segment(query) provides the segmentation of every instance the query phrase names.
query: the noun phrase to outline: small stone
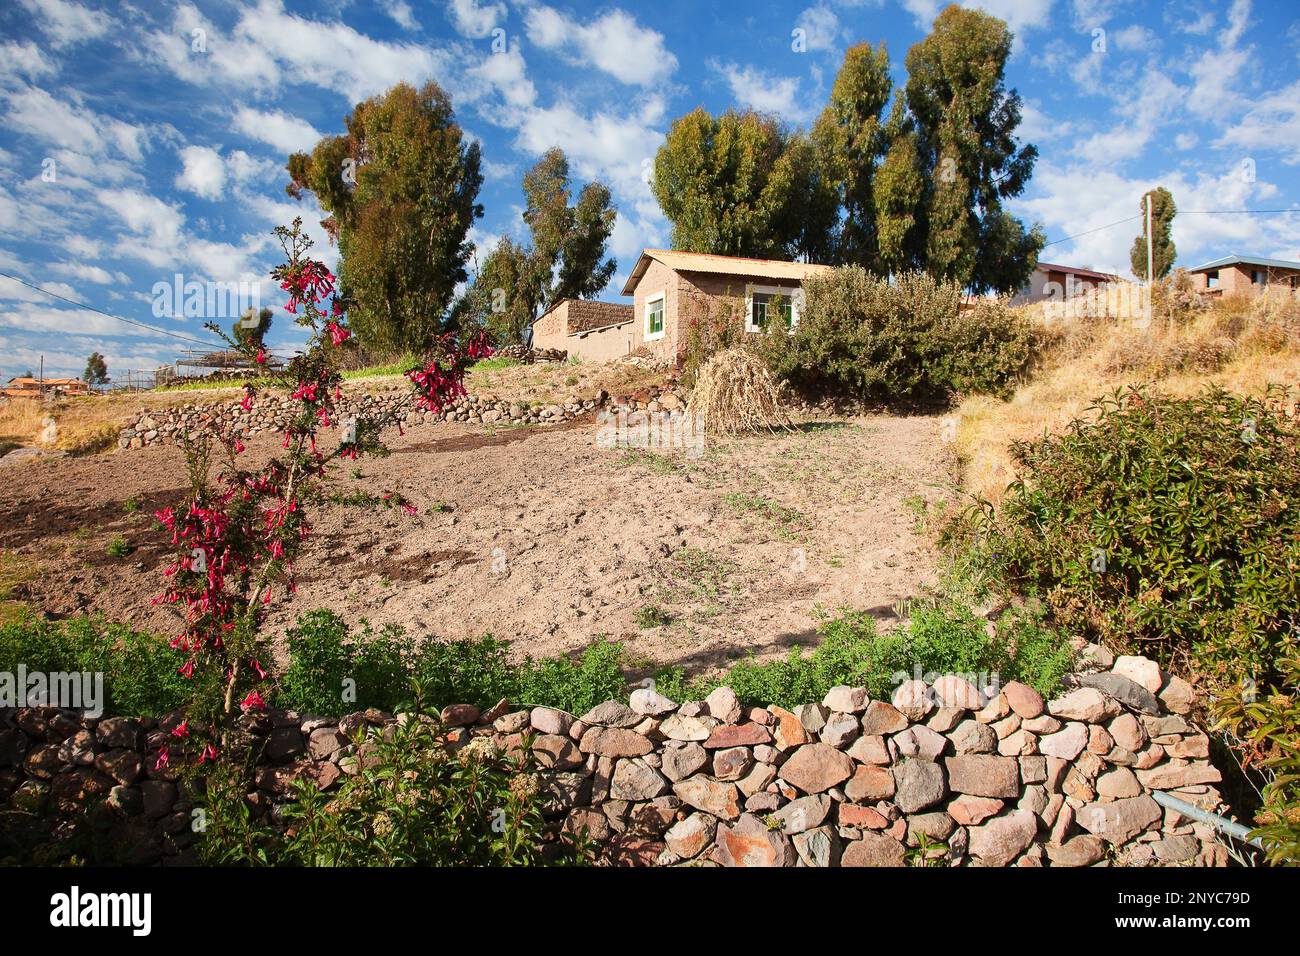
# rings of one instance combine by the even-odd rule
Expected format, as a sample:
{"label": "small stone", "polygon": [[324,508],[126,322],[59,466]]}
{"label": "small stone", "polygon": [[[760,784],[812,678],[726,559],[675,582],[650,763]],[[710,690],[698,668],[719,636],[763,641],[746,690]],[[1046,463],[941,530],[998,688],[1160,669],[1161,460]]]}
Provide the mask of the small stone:
{"label": "small stone", "polygon": [[530,713],[530,724],[538,733],[562,735],[567,734],[577,718],[567,712],[545,707],[534,707]]}
{"label": "small stone", "polygon": [[713,842],[717,821],[710,815],[700,812],[695,812],[675,824],[665,832],[664,839],[667,846],[682,859],[694,858]]}
{"label": "small stone", "polygon": [[957,675],[944,675],[934,681],[933,692],[940,706],[959,708],[976,712],[985,705],[987,698],[973,683]]}
{"label": "small stone", "polygon": [[788,750],[794,747],[802,745],[810,741],[809,734],[797,715],[792,712],[772,705],[769,710],[774,719],[774,733],[776,746],[782,750]]}
{"label": "small stone", "polygon": [[896,791],[894,802],[904,813],[914,813],[940,802],[947,793],[944,770],[938,763],[910,758],[893,769]]}
{"label": "small stone", "polygon": [[948,738],[920,724],[910,727],[894,736],[893,740],[898,749],[899,754],[906,757],[918,757],[925,760],[937,760],[948,746]]}
{"label": "small stone", "polygon": [[747,747],[770,743],[772,739],[770,731],[764,726],[753,723],[745,724],[727,724],[715,727],[702,745],[707,749],[721,749],[742,746]]}
{"label": "small stone", "polygon": [[584,765],[584,760],[578,746],[567,736],[553,735],[539,735],[533,742],[533,751],[539,765],[545,769],[564,771],[576,769]]}
{"label": "small stone", "polygon": [[685,780],[679,781],[673,785],[673,793],[686,804],[720,818],[734,820],[740,815],[737,787],[733,784],[721,781],[702,775],[697,775]]}
{"label": "small stone", "polygon": [[808,867],[829,867],[838,861],[839,851],[839,839],[832,827],[820,827],[792,836],[792,843],[801,862]]}
{"label": "small stone", "polygon": [[882,834],[866,832],[861,838],[850,842],[844,847],[841,858],[841,867],[902,867],[905,861],[905,849],[902,843],[892,837]]}
{"label": "small stone", "polygon": [[843,750],[854,739],[858,736],[860,726],[858,718],[848,713],[833,712],[820,732],[820,738],[823,743]]}
{"label": "small stone", "polygon": [[1118,708],[1099,691],[1093,688],[1082,687],[1069,692],[1062,697],[1048,702],[1047,707],[1052,716],[1063,719],[1096,723],[1118,714]]}
{"label": "small stone", "polygon": [[974,720],[966,720],[948,735],[957,754],[974,753],[991,753],[997,748],[998,738],[995,732],[990,725],[978,723]]}
{"label": "small stone", "polygon": [[702,769],[708,762],[708,754],[698,742],[670,741],[664,745],[662,752],[662,770],[673,781],[682,780],[693,775]]}
{"label": "small stone", "polygon": [[949,815],[959,824],[963,826],[970,826],[977,825],[1000,812],[1004,806],[1004,801],[999,799],[963,794],[948,804],[946,808]]}
{"label": "small stone", "polygon": [[1114,798],[1124,798],[1137,796],[1142,792],[1142,787],[1134,773],[1126,767],[1119,767],[1099,776],[1096,783],[1096,791],[1099,795]]}
{"label": "small stone", "polygon": [[819,793],[839,785],[850,778],[853,772],[853,762],[847,754],[825,744],[813,743],[798,748],[780,768],[780,777],[807,793]]}
{"label": "small stone", "polygon": [[1112,669],[1114,673],[1134,681],[1153,694],[1159,693],[1164,681],[1157,663],[1144,657],[1136,656],[1120,656],[1115,659]]}
{"label": "small stone", "polygon": [[1088,741],[1087,724],[1075,722],[1069,724],[1060,732],[1042,737],[1038,742],[1038,749],[1042,754],[1072,761],[1084,750]]}
{"label": "small stone", "polygon": [[1144,727],[1137,717],[1130,713],[1121,713],[1106,726],[1116,745],[1128,751],[1135,753],[1142,749],[1148,741],[1148,736]]}
{"label": "small stone", "polygon": [[677,712],[666,718],[659,728],[659,732],[668,739],[687,741],[703,741],[709,739],[713,728],[710,718],[705,718],[685,716],[680,708]]}
{"label": "small stone", "polygon": [[816,734],[820,732],[829,714],[829,710],[822,704],[818,703],[800,705],[795,712],[806,731],[810,734]]}
{"label": "small stone", "polygon": [[617,761],[611,784],[610,793],[611,798],[617,800],[639,801],[652,800],[668,790],[669,782],[662,774],[639,759],[623,759]]}
{"label": "small stone", "polygon": [[591,726],[583,736],[580,745],[581,753],[593,753],[604,757],[619,758],[641,756],[649,753],[654,749],[652,744],[647,738],[632,730],[602,726]]}
{"label": "small stone", "polygon": [[636,714],[627,706],[618,701],[609,700],[597,705],[581,717],[582,722],[590,726],[596,726],[616,728],[630,728],[640,722],[642,715]]}
{"label": "small stone", "polygon": [[1045,849],[1048,857],[1053,865],[1065,867],[1083,867],[1092,865],[1101,859],[1105,851],[1104,842],[1096,836],[1088,834],[1081,834],[1061,843],[1047,843]]}
{"label": "small stone", "polygon": [[948,733],[961,723],[965,717],[966,711],[960,708],[950,707],[941,707],[928,720],[925,726],[938,733]]}
{"label": "small stone", "polygon": [[1156,823],[1162,818],[1160,807],[1148,794],[1136,797],[1116,800],[1108,803],[1092,803],[1078,809],[1075,814],[1075,820],[1081,827],[1113,844],[1122,844]]}
{"label": "small stone", "polygon": [[773,817],[781,822],[782,833],[790,834],[799,833],[821,825],[829,810],[832,802],[830,797],[824,794],[819,794],[802,797],[793,801],[774,813]]}
{"label": "small stone", "polygon": [[705,699],[705,708],[708,715],[726,724],[733,724],[741,718],[741,706],[736,694],[729,688],[724,686],[714,690]]}
{"label": "small stone", "polygon": [[677,709],[677,704],[667,697],[650,688],[639,688],[631,693],[629,697],[629,709],[638,714],[657,717],[666,715]]}
{"label": "small stone", "polygon": [[1186,714],[1191,712],[1195,703],[1195,692],[1191,684],[1179,677],[1170,675],[1164,686],[1157,695],[1167,710],[1175,714]]}
{"label": "small stone", "polygon": [[925,837],[931,843],[942,843],[948,841],[955,831],[957,823],[948,813],[940,811],[913,815],[908,818],[906,842],[908,846],[915,847],[921,845],[921,838]]}
{"label": "small stone", "polygon": [[758,763],[753,766],[748,773],[737,781],[737,785],[743,794],[748,797],[765,790],[776,778],[776,768],[770,764]]}
{"label": "small stone", "polygon": [[1156,790],[1166,790],[1203,784],[1212,784],[1221,782],[1222,778],[1220,773],[1213,765],[1203,762],[1184,764],[1170,762],[1150,769],[1139,769],[1135,774],[1144,788]]}
{"label": "small stone", "polygon": [[892,701],[894,707],[911,721],[921,721],[934,707],[929,686],[923,681],[913,679],[904,682],[895,690]]}
{"label": "small stone", "polygon": [[877,810],[871,807],[850,803],[838,803],[837,820],[839,827],[848,827],[872,830],[884,830],[890,827],[890,820]]}
{"label": "small stone", "polygon": [[1033,719],[1043,714],[1045,709],[1045,703],[1041,695],[1033,687],[1017,681],[1010,681],[1003,687],[1002,691],[1011,710],[1023,719]]}
{"label": "small stone", "polygon": [[847,799],[856,803],[874,802],[892,799],[896,791],[894,776],[888,767],[869,765],[858,765],[853,775],[843,787]]}
{"label": "small stone", "polygon": [[969,849],[971,854],[987,866],[1000,867],[1008,865],[1028,847],[1037,833],[1037,819],[1033,813],[1027,810],[1018,809],[1005,815],[993,818],[983,825],[969,828]]}
{"label": "small stone", "polygon": [[479,721],[480,709],[470,704],[454,704],[446,707],[441,711],[440,720],[444,725],[453,727],[470,726]]}
{"label": "small stone", "polygon": [[1125,676],[1112,672],[1084,675],[1079,679],[1082,686],[1095,689],[1119,701],[1131,709],[1147,714],[1154,715],[1159,714],[1159,703],[1155,695],[1143,686]]}
{"label": "small stone", "polygon": [[787,836],[779,831],[771,830],[755,815],[746,813],[741,816],[734,826],[720,824],[717,829],[716,840],[719,862],[726,867],[783,867],[792,864],[793,849]]}
{"label": "small stone", "polygon": [[862,719],[862,727],[864,735],[882,735],[891,734],[904,730],[908,725],[908,719],[897,708],[890,704],[882,701],[870,701]]}
{"label": "small stone", "polygon": [[980,754],[967,754],[945,758],[944,763],[947,773],[949,788],[955,792],[977,796],[1001,798],[1015,798],[1020,794],[1020,782],[1019,762],[1013,758]]}
{"label": "small stone", "polygon": [[838,712],[846,714],[859,714],[865,710],[869,701],[868,691],[864,688],[839,685],[830,689],[823,699],[822,704],[832,712]]}
{"label": "small stone", "polygon": [[713,774],[717,779],[727,781],[736,781],[743,777],[753,763],[753,758],[750,750],[744,747],[733,747],[716,751],[713,757]]}
{"label": "small stone", "polygon": [[857,762],[881,765],[889,764],[891,760],[887,745],[883,737],[876,735],[871,735],[858,738],[848,750],[849,755]]}

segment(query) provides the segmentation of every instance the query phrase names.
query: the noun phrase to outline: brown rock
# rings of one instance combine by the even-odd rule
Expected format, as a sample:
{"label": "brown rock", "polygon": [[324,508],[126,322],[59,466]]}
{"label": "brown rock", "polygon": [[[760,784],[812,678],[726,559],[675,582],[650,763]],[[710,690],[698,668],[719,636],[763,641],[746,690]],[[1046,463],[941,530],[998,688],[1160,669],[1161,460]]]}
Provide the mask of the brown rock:
{"label": "brown rock", "polygon": [[887,817],[871,807],[850,803],[839,803],[838,808],[838,825],[844,827],[854,827],[872,830],[883,830],[889,827],[890,822]]}
{"label": "brown rock", "polygon": [[739,794],[738,788],[733,784],[716,780],[707,776],[697,775],[673,784],[673,793],[686,804],[720,818],[734,820],[740,815]]}
{"label": "brown rock", "polygon": [[649,740],[635,731],[619,728],[599,726],[591,726],[582,737],[580,748],[582,753],[594,753],[600,756],[616,758],[640,756],[650,753],[654,748]]}
{"label": "brown rock", "polygon": [[1087,724],[1076,722],[1068,723],[1065,728],[1057,733],[1041,737],[1038,741],[1038,749],[1041,754],[1067,760],[1073,760],[1084,750],[1088,741]]}
{"label": "brown rock", "polygon": [[773,814],[773,818],[780,821],[782,832],[790,835],[808,830],[820,826],[830,810],[832,801],[830,797],[824,794],[807,796],[794,800]]}
{"label": "brown rock", "polygon": [[940,802],[947,793],[943,768],[937,763],[915,759],[910,759],[895,766],[893,771],[896,790],[894,802],[905,813],[914,813]]}
{"label": "brown rock", "polygon": [[480,714],[479,708],[469,704],[454,704],[446,707],[441,712],[440,719],[443,724],[449,726],[469,726],[474,724],[478,721]]}
{"label": "brown rock", "polygon": [[1148,789],[1165,790],[1204,784],[1220,783],[1222,779],[1220,772],[1211,764],[1204,762],[1197,762],[1186,764],[1171,762],[1149,769],[1142,769],[1137,771],[1136,775],[1141,784]]}
{"label": "brown rock", "polygon": [[610,797],[615,800],[642,801],[651,800],[666,792],[669,787],[669,781],[654,768],[639,759],[622,759],[617,761],[611,783]]}
{"label": "brown rock", "polygon": [[932,690],[941,707],[954,707],[972,711],[976,711],[982,708],[987,700],[984,694],[968,680],[956,675],[945,675],[935,679]]}
{"label": "brown rock", "polygon": [[776,746],[782,750],[787,750],[807,743],[810,739],[807,731],[798,717],[792,712],[772,705],[769,710],[775,721],[775,738]]}
{"label": "brown rock", "polygon": [[1116,800],[1109,803],[1092,803],[1078,809],[1075,814],[1075,820],[1082,828],[1114,844],[1121,844],[1155,824],[1162,818],[1160,807],[1148,794],[1136,797]]}
{"label": "brown rock", "polygon": [[902,843],[887,835],[868,832],[863,834],[861,839],[849,842],[844,848],[841,858],[841,867],[902,867],[905,862],[905,849]]}
{"label": "brown rock", "polygon": [[1033,813],[1027,810],[1018,809],[1005,815],[993,818],[983,825],[969,828],[969,852],[987,866],[1000,867],[1008,865],[1031,844],[1037,832],[1037,819]]}
{"label": "brown rock", "polygon": [[1015,798],[1019,796],[1021,780],[1018,760],[1012,758],[980,754],[966,754],[945,758],[944,762],[947,772],[949,788],[955,792],[977,796],[1001,798]]}
{"label": "brown rock", "polygon": [[846,781],[853,774],[853,762],[847,754],[825,744],[813,743],[797,748],[780,769],[780,777],[807,793],[820,793]]}
{"label": "brown rock", "polygon": [[868,736],[892,734],[904,730],[908,725],[908,719],[896,708],[892,705],[883,701],[871,701],[868,705],[862,719],[863,733]]}
{"label": "brown rock", "polygon": [[692,776],[709,763],[707,753],[699,743],[684,741],[667,741],[662,749],[662,770],[673,782]]}
{"label": "brown rock", "polygon": [[529,721],[533,729],[543,734],[566,735],[577,718],[573,715],[559,710],[543,707],[534,707],[530,713]]}
{"label": "brown rock", "polygon": [[1091,866],[1102,858],[1105,849],[1103,841],[1098,837],[1088,834],[1082,834],[1074,837],[1060,844],[1048,843],[1045,848],[1048,857],[1053,865],[1065,867],[1078,867]]}
{"label": "brown rock", "polygon": [[848,750],[849,755],[855,760],[864,763],[883,765],[892,763],[884,737],[877,735],[869,735],[857,739]]}
{"label": "brown rock", "polygon": [[723,866],[736,867],[783,867],[793,864],[793,850],[785,834],[777,830],[769,830],[759,818],[751,814],[743,814],[734,826],[720,824],[717,829],[718,860]]}
{"label": "brown rock", "polygon": [[977,825],[1000,812],[1004,806],[1004,800],[968,795],[963,794],[952,801],[947,806],[947,812],[959,824],[965,826]]}
{"label": "brown rock", "polygon": [[733,747],[714,752],[713,760],[713,773],[717,779],[727,781],[736,781],[743,777],[753,763],[753,758],[750,750],[745,747]]}
{"label": "brown rock", "polygon": [[713,841],[718,821],[706,813],[695,812],[673,825],[664,835],[665,842],[669,849],[683,859],[695,858]]}
{"label": "brown rock", "polygon": [[937,760],[948,746],[948,739],[925,726],[917,724],[893,736],[893,740],[898,749],[899,754],[906,757],[916,757],[927,760]]}
{"label": "brown rock", "polygon": [[860,765],[855,768],[852,778],[844,786],[844,791],[848,800],[856,802],[873,802],[892,799],[895,793],[895,785],[893,773],[888,767],[872,765]]}
{"label": "brown rock", "polygon": [[579,749],[568,736],[545,734],[537,737],[533,744],[533,751],[539,766],[545,769],[562,770],[573,770],[583,766],[584,760]]}
{"label": "brown rock", "polygon": [[1045,703],[1041,695],[1033,688],[1023,683],[1016,681],[1010,681],[1002,688],[1002,692],[1005,696],[1010,709],[1022,719],[1031,719],[1036,718],[1043,714],[1045,709]]}
{"label": "brown rock", "polygon": [[719,720],[724,724],[734,724],[740,719],[742,711],[740,703],[734,691],[726,687],[720,687],[709,693],[704,702],[706,711],[708,715]]}
{"label": "brown rock", "polygon": [[767,727],[752,723],[738,725],[722,725],[713,729],[703,744],[706,749],[720,749],[738,747],[746,747],[769,743],[773,740]]}

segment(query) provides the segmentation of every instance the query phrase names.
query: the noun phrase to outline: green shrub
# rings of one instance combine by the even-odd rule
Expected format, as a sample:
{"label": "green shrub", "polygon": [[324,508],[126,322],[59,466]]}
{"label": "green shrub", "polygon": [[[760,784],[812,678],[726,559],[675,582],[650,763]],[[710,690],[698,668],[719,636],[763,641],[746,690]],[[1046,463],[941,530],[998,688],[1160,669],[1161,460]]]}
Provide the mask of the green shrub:
{"label": "green shrub", "polygon": [[985,392],[1004,395],[1028,366],[1035,350],[1035,336],[1030,321],[1001,303],[983,302],[970,311],[961,311],[962,290],[956,285],[941,283],[924,274],[904,274],[891,281],[873,275],[856,265],[810,279],[805,286],[806,302],[798,328],[783,347],[769,354],[776,373],[807,394],[840,394],[865,401],[884,402],[945,400],[953,393]]}
{"label": "green shrub", "polygon": [[608,699],[626,700],[627,679],[621,668],[625,656],[622,644],[597,637],[576,662],[568,657],[554,657],[535,661],[527,658],[519,671],[517,691],[509,698],[524,705],[546,705],[580,715]]}
{"label": "green shrub", "polygon": [[1092,407],[1093,419],[1075,421],[1065,433],[1013,447],[1023,477],[1010,487],[997,516],[987,509],[988,544],[1014,582],[1044,592],[1059,624],[1088,631],[1119,648],[1138,648],[1168,664],[1191,663],[1213,686],[1224,687],[1251,677],[1262,686],[1274,680],[1279,649],[1295,625],[1300,604],[1300,432],[1282,411],[1283,396],[1274,390],[1264,399],[1241,397],[1214,387],[1193,398],[1179,399],[1140,390],[1116,393]]}
{"label": "green shrub", "polygon": [[346,777],[336,794],[322,794],[308,781],[299,781],[295,801],[285,806],[282,830],[253,817],[244,796],[250,784],[238,772],[227,778],[214,771],[206,782],[204,802],[208,825],[197,849],[203,862],[215,865],[337,866],[512,866],[556,862],[582,862],[588,854],[584,845],[556,841],[548,854],[544,845],[543,794],[530,751],[516,758],[476,743],[452,754],[439,742],[437,722],[415,719],[365,741],[366,758],[358,774]]}
{"label": "green shrub", "polygon": [[1074,660],[1068,641],[1043,623],[1041,617],[1022,612],[1005,614],[991,635],[982,619],[960,604],[943,602],[914,609],[907,626],[880,633],[874,618],[865,612],[848,612],[819,625],[820,642],[808,655],[793,647],[786,658],[764,663],[750,660],[737,663],[726,674],[706,684],[689,685],[674,671],[660,676],[659,689],[668,694],[667,687],[701,696],[716,686],[727,685],[745,702],[756,705],[774,704],[788,708],[821,700],[832,686],[845,685],[866,687],[874,699],[889,699],[900,680],[951,673],[974,675],[988,681],[1022,680],[1049,697],[1055,694]]}
{"label": "green shrub", "polygon": [[104,716],[157,716],[175,710],[188,700],[191,684],[177,672],[185,659],[160,637],[106,621],[100,616],[79,616],[60,621],[48,621],[25,612],[16,619],[0,625],[0,671],[15,672],[21,663],[29,671],[102,673],[104,681]]}
{"label": "green shrub", "polygon": [[319,716],[338,716],[369,707],[390,711],[413,699],[407,665],[409,647],[399,628],[389,627],[374,633],[367,623],[360,638],[352,640],[347,626],[341,618],[329,611],[319,610],[302,614],[287,635],[290,664],[280,679],[276,703],[284,707]]}

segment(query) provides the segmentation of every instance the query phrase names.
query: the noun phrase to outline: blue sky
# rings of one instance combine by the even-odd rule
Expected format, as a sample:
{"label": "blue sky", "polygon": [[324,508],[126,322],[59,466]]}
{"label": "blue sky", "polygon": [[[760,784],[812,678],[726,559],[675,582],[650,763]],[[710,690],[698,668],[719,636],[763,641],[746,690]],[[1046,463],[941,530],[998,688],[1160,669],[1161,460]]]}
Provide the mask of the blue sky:
{"label": "blue sky", "polygon": [[[331,264],[336,258],[319,227],[320,209],[284,195],[286,155],[340,129],[352,104],[399,81],[437,80],[451,94],[463,128],[484,145],[486,214],[472,233],[482,255],[501,234],[521,235],[519,177],[546,148],[563,146],[579,179],[601,178],[611,186],[620,213],[611,246],[620,270],[603,296],[614,300],[641,247],[667,244],[670,231],[645,183],[646,170],[672,119],[694,108],[754,107],[804,125],[820,110],[847,45],[885,40],[901,83],[904,57],[943,5],[937,0],[762,0],[746,4],[669,0],[633,5],[505,0],[322,0],[207,0],[102,4],[69,0],[8,0],[0,17],[0,269],[100,309],[202,339],[202,317],[155,318],[154,287],[158,282],[262,280],[279,255],[269,230],[301,214]],[[1132,215],[1145,188],[1164,183],[1184,210],[1297,209],[1290,215],[1185,215],[1174,226],[1182,266],[1234,252],[1300,260],[1300,8],[1291,0],[1210,0],[1197,4],[1119,0],[971,0],[1009,22],[1017,37],[1007,80],[1026,99],[1022,138],[1040,147],[1038,170],[1014,211],[1055,238],[1085,235],[1047,248],[1044,260],[1125,273],[1136,224],[1097,228]],[[45,361],[49,374],[79,374],[92,349],[105,353],[112,374],[170,363],[193,344],[67,306],[0,277],[0,381]],[[279,316],[269,339],[278,350],[292,350],[295,328]],[[261,301],[276,305],[275,289],[267,282]]]}

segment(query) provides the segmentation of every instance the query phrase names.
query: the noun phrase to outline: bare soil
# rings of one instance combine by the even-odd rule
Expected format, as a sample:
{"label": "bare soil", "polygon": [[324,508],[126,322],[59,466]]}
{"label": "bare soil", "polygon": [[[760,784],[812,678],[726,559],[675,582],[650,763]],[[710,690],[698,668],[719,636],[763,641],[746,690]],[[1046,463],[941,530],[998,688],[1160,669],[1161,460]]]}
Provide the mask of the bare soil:
{"label": "bare soil", "polygon": [[[390,439],[391,456],[338,466],[328,499],[314,507],[314,533],[298,565],[298,594],[278,596],[270,623],[276,635],[303,610],[332,608],[350,620],[400,624],[416,636],[450,639],[492,634],[532,657],[580,650],[600,634],[622,641],[637,661],[706,670],[751,653],[765,658],[814,641],[819,609],[854,608],[889,618],[896,603],[934,580],[935,556],[917,528],[916,502],[952,499],[958,471],[937,417],[875,416],[802,425],[796,432],[711,442],[701,457],[597,447],[595,423],[498,429],[452,425],[421,428]],[[94,456],[44,459],[0,467],[0,553],[34,570],[19,596],[54,617],[88,610],[166,634],[177,628],[172,609],[152,605],[168,553],[152,511],[185,497],[182,453],[167,446]],[[365,501],[386,491],[400,491],[420,509],[415,517]],[[248,451],[256,459],[279,451],[275,436],[258,436]],[[121,557],[109,552],[118,537],[132,550]]]}

